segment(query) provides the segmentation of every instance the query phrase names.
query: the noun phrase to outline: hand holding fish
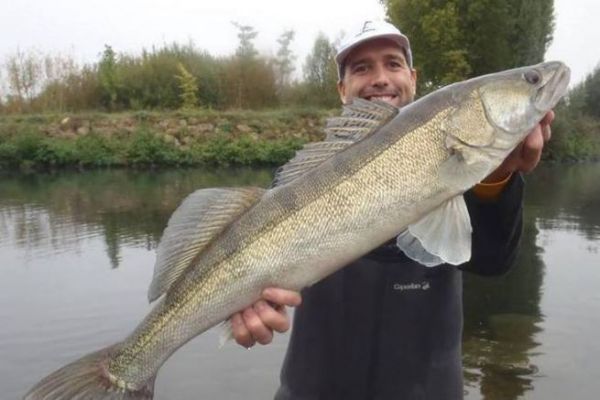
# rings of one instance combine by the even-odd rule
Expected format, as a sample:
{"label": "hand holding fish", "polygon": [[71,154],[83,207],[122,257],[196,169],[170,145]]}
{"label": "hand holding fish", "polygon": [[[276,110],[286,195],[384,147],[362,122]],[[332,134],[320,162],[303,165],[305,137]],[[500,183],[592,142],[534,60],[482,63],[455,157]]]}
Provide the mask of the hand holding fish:
{"label": "hand holding fish", "polygon": [[241,312],[234,314],[231,319],[233,337],[237,343],[247,348],[251,347],[257,342],[264,345],[270,343],[273,338],[273,331],[284,333],[289,329],[290,325],[289,315],[287,315],[286,306],[293,307],[298,306],[301,302],[301,297],[299,292],[276,288],[266,288],[262,294],[263,298]]}

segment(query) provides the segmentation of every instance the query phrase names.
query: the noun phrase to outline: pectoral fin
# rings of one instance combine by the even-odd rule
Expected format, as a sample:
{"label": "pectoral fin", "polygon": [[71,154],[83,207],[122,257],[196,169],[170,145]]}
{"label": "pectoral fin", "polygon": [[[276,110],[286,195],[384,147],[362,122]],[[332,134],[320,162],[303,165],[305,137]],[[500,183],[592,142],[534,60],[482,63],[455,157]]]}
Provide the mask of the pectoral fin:
{"label": "pectoral fin", "polygon": [[491,172],[492,166],[489,158],[485,158],[482,154],[476,152],[469,148],[458,143],[455,143],[452,148],[452,155],[440,165],[438,173],[441,181],[453,188],[464,192],[486,177]]}
{"label": "pectoral fin", "polygon": [[467,208],[462,196],[456,196],[439,207],[417,222],[411,225],[397,237],[397,246],[410,258],[426,266],[435,266],[444,263],[459,265],[469,260],[471,256],[471,237],[472,229]]}

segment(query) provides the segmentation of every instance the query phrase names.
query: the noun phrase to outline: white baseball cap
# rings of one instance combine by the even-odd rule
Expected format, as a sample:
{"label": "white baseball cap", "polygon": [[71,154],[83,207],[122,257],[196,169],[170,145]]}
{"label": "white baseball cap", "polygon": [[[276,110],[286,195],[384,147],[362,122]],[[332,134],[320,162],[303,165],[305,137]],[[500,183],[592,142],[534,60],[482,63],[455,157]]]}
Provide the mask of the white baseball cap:
{"label": "white baseball cap", "polygon": [[354,48],[363,42],[377,38],[386,38],[395,42],[404,50],[407,63],[412,69],[413,65],[412,54],[409,40],[400,30],[390,23],[383,21],[366,21],[359,32],[354,35],[347,36],[341,45],[335,57],[335,59],[338,69],[338,78],[342,80],[345,59]]}

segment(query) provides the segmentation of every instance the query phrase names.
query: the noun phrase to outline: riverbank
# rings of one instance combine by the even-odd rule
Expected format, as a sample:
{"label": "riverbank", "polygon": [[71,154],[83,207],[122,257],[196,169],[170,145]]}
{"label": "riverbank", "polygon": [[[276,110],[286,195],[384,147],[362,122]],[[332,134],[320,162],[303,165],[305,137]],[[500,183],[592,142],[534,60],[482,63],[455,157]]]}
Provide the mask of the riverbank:
{"label": "riverbank", "polygon": [[117,166],[133,167],[141,166],[204,165],[218,166],[239,165],[278,165],[284,163],[306,142],[321,140],[323,136],[322,129],[327,118],[337,112],[317,109],[283,109],[270,111],[237,111],[221,112],[206,110],[159,112],[56,114],[7,116],[0,118],[0,167],[4,169],[45,169],[61,167],[82,167],[87,168]]}
{"label": "riverbank", "polygon": [[[67,168],[195,166],[276,166],[285,163],[304,143],[322,140],[325,120],[340,110],[304,109],[280,109],[267,111],[226,111],[202,110],[151,112],[53,114],[0,116],[0,170],[40,170]],[[600,139],[593,133],[598,131],[598,123],[593,121],[582,127],[562,115],[553,126],[553,137],[544,152],[544,159],[555,162],[600,160]]]}

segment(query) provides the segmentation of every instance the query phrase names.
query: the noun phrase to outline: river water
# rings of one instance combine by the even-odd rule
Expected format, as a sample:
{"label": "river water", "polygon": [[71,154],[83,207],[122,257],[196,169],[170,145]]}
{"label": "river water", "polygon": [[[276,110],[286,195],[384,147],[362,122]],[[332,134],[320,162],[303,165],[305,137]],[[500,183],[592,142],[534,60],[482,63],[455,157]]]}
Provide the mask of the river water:
{"label": "river water", "polygon": [[[169,216],[184,196],[197,188],[217,186],[268,185],[272,175],[270,170],[186,170],[154,172],[116,171],[0,176],[0,391],[2,399],[19,399],[30,386],[48,373],[79,356],[122,339],[149,310],[145,294],[152,275],[155,248]],[[465,327],[464,334],[465,396],[466,400],[557,399],[581,400],[596,399],[600,389],[600,286],[600,164],[543,166],[527,178],[524,237],[518,261],[511,273],[497,279],[465,275]],[[233,400],[272,398],[288,336],[280,334],[272,345],[245,350],[231,344],[218,350],[219,329],[213,329],[179,350],[162,368],[156,383],[156,400],[187,400],[194,398]]]}

